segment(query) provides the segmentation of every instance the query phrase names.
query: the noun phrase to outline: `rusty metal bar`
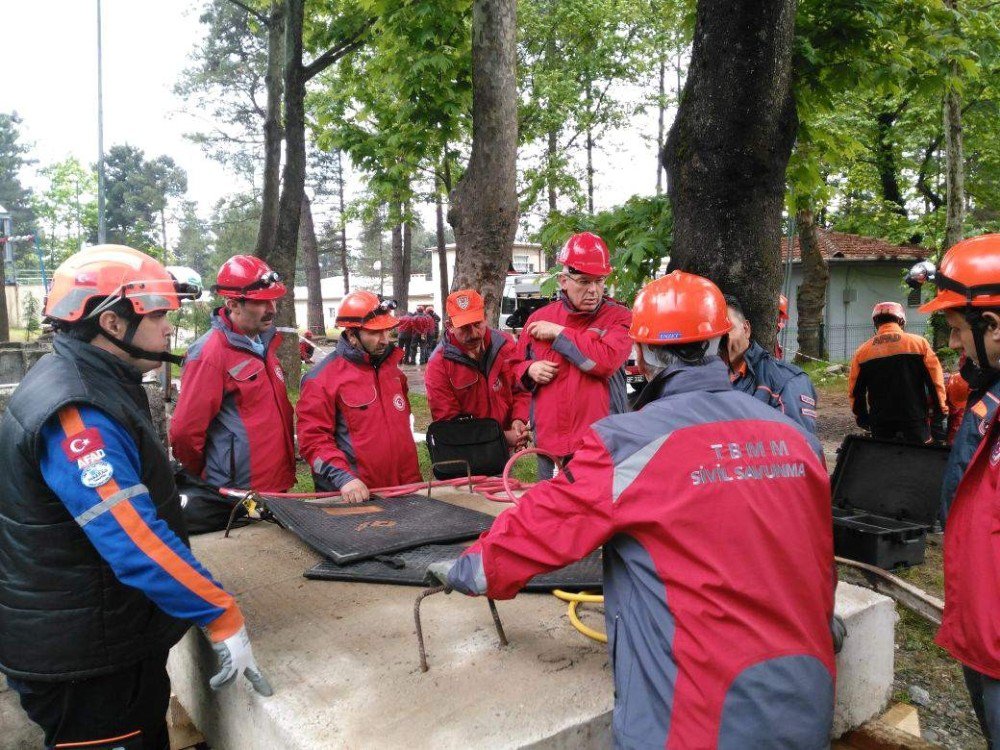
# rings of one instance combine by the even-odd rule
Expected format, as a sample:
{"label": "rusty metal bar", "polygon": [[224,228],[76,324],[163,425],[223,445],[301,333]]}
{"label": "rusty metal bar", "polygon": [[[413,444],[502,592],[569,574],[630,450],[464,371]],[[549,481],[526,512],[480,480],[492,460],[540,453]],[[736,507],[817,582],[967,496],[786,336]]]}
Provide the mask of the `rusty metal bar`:
{"label": "rusty metal bar", "polygon": [[442,585],[426,589],[417,596],[414,606],[414,616],[419,652],[421,671],[426,673],[429,669],[427,661],[426,653],[420,614],[420,605],[425,598],[431,595],[447,591],[448,587]]}

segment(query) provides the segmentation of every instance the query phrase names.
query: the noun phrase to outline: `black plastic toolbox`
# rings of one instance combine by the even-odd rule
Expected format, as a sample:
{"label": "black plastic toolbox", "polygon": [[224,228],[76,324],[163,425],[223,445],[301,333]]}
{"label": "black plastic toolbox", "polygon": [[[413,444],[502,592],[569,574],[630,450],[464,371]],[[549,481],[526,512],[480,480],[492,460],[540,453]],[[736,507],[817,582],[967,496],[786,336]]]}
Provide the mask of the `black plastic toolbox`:
{"label": "black plastic toolbox", "polygon": [[918,565],[924,561],[927,532],[933,527],[938,514],[940,490],[950,449],[943,446],[910,444],[849,434],[839,448],[837,462],[831,479],[833,503],[834,545],[836,555],[888,569]]}

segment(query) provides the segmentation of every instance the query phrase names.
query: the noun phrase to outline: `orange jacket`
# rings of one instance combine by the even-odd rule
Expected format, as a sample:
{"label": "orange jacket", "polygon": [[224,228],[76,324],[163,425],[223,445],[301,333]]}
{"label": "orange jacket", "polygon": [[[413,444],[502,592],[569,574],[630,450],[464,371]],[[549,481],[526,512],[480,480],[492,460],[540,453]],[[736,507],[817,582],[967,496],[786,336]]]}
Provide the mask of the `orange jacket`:
{"label": "orange jacket", "polygon": [[860,346],[852,359],[849,380],[849,395],[853,411],[861,426],[925,422],[930,415],[939,418],[948,414],[942,367],[929,343],[923,337],[903,331],[897,323],[889,322],[879,327],[875,336]]}

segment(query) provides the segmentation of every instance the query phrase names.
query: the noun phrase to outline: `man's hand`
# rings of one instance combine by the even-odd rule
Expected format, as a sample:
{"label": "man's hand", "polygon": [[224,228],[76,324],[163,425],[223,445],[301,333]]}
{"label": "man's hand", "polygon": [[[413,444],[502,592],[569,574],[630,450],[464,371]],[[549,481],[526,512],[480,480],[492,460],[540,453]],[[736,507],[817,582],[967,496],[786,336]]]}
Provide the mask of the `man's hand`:
{"label": "man's hand", "polygon": [[564,326],[550,321],[534,321],[525,328],[525,332],[534,339],[541,341],[549,341],[553,340],[564,330]]}
{"label": "man's hand", "polygon": [[543,385],[551,382],[557,376],[559,365],[558,363],[545,360],[539,360],[531,364],[528,369],[527,374],[533,381],[539,385]]}
{"label": "man's hand", "polygon": [[431,563],[428,566],[425,573],[424,582],[428,587],[445,586],[446,588],[445,593],[451,593],[452,587],[448,578],[449,573],[456,561],[454,560],[448,560]]}
{"label": "man's hand", "polygon": [[504,432],[508,446],[513,449],[519,449],[527,445],[530,440],[531,434],[523,420],[516,419],[511,422],[511,429]]}
{"label": "man's hand", "polygon": [[348,503],[359,503],[369,499],[369,491],[365,483],[358,479],[353,479],[342,487],[340,489],[342,499]]}
{"label": "man's hand", "polygon": [[234,681],[238,674],[244,674],[256,692],[263,696],[273,696],[273,689],[258,667],[252,653],[247,631],[244,626],[235,634],[220,642],[213,642],[212,647],[219,659],[219,670],[210,680],[210,685],[213,690],[218,690]]}

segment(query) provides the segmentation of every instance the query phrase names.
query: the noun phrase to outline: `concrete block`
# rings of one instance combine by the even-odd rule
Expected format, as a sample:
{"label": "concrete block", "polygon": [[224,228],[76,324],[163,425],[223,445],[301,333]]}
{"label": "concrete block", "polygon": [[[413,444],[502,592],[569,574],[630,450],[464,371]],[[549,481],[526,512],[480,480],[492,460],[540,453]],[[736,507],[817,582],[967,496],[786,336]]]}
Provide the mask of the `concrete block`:
{"label": "concrete block", "polygon": [[891,698],[894,668],[894,630],[896,619],[895,604],[891,599],[868,589],[840,582],[837,589],[836,611],[846,624],[847,634],[842,651],[837,658],[837,684],[833,736],[837,737],[859,726],[882,713]]}
{"label": "concrete block", "polygon": [[9,688],[5,677],[0,673],[0,750],[23,750],[23,748],[33,748],[42,747],[44,736],[40,728],[29,720],[20,705],[18,694]]}

